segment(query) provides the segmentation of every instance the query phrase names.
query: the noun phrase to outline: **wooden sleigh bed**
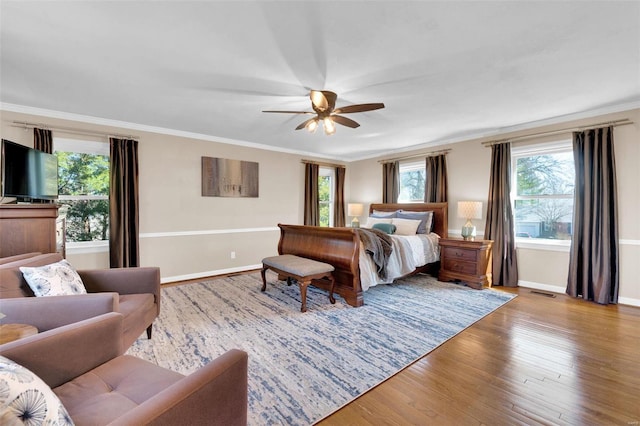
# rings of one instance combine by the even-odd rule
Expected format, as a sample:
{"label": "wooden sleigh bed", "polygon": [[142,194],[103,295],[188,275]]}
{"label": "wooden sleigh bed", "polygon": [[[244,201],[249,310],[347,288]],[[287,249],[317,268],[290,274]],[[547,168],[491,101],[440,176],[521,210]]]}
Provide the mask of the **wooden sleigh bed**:
{"label": "wooden sleigh bed", "polygon": [[[278,249],[279,254],[291,254],[328,263],[334,266],[335,292],[342,296],[348,304],[355,307],[361,306],[365,303],[360,279],[360,268],[359,264],[360,250],[360,239],[354,228],[333,228],[309,226],[279,224],[281,234]],[[444,238],[448,237],[448,210],[447,203],[398,203],[394,204],[371,204],[369,212],[402,210],[416,212],[433,211],[433,232]],[[423,265],[411,273],[426,272],[437,273],[439,262]],[[311,284],[317,287],[329,290],[329,282],[325,280],[314,280]]]}

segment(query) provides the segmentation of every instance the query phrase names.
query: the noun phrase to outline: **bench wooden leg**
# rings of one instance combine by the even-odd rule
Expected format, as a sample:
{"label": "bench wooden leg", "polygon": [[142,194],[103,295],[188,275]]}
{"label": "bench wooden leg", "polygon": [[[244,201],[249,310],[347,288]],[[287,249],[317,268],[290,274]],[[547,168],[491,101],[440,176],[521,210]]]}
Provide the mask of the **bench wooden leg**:
{"label": "bench wooden leg", "polygon": [[261,271],[261,275],[263,283],[263,285],[261,289],[262,292],[266,291],[266,284],[267,286],[266,279],[266,271],[268,268],[264,266],[263,267]]}
{"label": "bench wooden leg", "polygon": [[331,273],[317,274],[313,274],[307,277],[283,272],[282,270],[276,267],[263,264],[261,271],[262,285],[261,291],[265,292],[267,287],[266,276],[266,271],[270,269],[277,273],[279,279],[286,279],[288,285],[291,285],[294,278],[298,282],[301,299],[301,312],[306,312],[307,310],[306,302],[307,294],[307,288],[311,283],[313,279],[328,278],[331,282],[329,298],[330,302],[334,305],[335,301],[333,294],[335,290],[335,279]]}
{"label": "bench wooden leg", "polygon": [[300,292],[301,296],[301,312],[305,313],[307,309],[306,307],[306,303],[307,287],[310,283],[310,280],[300,280],[299,283]]}

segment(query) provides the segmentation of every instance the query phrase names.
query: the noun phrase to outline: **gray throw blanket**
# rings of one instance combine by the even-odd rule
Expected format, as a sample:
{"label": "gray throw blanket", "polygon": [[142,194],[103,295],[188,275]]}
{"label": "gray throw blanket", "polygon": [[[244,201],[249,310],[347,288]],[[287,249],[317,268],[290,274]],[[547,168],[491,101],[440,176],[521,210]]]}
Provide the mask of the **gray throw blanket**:
{"label": "gray throw blanket", "polygon": [[365,251],[370,255],[376,267],[376,271],[379,277],[384,280],[387,278],[387,267],[390,255],[392,251],[392,244],[391,237],[384,232],[376,229],[366,229],[360,228],[357,231]]}

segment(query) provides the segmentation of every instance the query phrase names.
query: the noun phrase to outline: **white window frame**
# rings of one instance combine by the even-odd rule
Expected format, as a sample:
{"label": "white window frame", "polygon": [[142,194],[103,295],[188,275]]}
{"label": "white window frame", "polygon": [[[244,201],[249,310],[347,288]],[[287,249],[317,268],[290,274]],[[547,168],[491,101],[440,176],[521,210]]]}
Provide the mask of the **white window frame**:
{"label": "white window frame", "polygon": [[[329,177],[329,188],[330,186],[329,195],[329,199],[328,203],[329,209],[329,227],[334,227],[334,219],[335,197],[335,168],[319,166],[319,177]],[[326,202],[320,201],[319,204],[323,204]]]}
{"label": "white window frame", "polygon": [[[512,210],[515,211],[515,201],[522,199],[530,199],[533,197],[525,196],[519,196],[517,193],[517,170],[516,163],[518,158],[540,155],[551,154],[565,152],[572,152],[572,140],[561,140],[552,142],[517,146],[511,148],[511,191],[510,198],[512,206]],[[571,240],[564,240],[542,239],[519,237],[515,236],[516,247],[538,250],[569,252],[571,243]],[[573,198],[573,195],[551,195],[547,196],[543,195],[537,196],[532,198],[549,198],[553,199],[564,198]]]}
{"label": "white window frame", "polygon": [[[54,137],[53,140],[53,151],[72,152],[89,154],[110,156],[110,148],[108,142],[71,139]],[[69,241],[65,242],[65,246],[67,254],[81,254],[105,252],[109,252],[109,240],[103,240],[101,241],[85,241],[75,242]],[[58,200],[109,200],[108,196],[98,196],[94,195],[80,196],[59,195]]]}
{"label": "white window frame", "polygon": [[423,170],[425,174],[425,181],[426,179],[426,163],[424,159],[420,159],[416,160],[406,161],[399,163],[399,167],[398,176],[400,181],[399,196],[398,203],[424,203],[424,188],[423,191],[423,195],[422,199],[409,200],[405,200],[400,197],[402,193],[402,188],[400,175],[404,172],[416,171]]}

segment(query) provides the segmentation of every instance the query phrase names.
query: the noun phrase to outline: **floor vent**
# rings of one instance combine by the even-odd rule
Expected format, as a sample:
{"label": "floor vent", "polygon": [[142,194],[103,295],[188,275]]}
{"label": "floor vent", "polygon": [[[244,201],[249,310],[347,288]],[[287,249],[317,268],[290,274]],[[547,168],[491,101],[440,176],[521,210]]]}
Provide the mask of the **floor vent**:
{"label": "floor vent", "polygon": [[531,290],[530,292],[533,294],[541,295],[546,297],[555,298],[556,296],[555,294],[548,292],[537,290]]}

